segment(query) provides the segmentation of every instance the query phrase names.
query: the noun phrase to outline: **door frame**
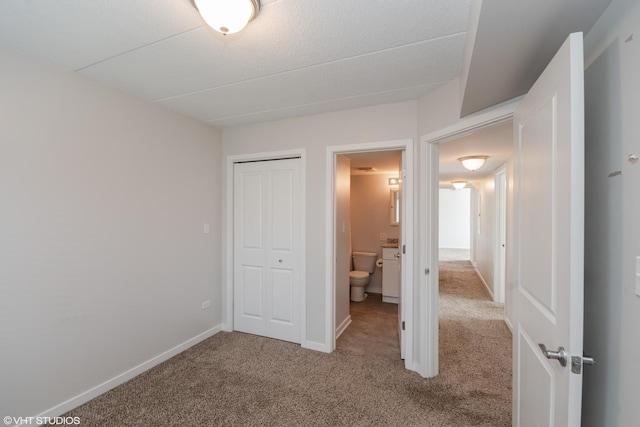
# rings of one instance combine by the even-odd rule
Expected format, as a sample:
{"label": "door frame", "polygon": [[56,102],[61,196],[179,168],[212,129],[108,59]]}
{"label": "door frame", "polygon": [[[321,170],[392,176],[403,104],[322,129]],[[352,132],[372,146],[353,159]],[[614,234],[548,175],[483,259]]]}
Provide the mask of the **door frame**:
{"label": "door frame", "polygon": [[405,350],[405,367],[410,370],[414,370],[412,333],[414,296],[413,261],[416,254],[414,247],[414,201],[416,196],[415,189],[414,139],[408,139],[330,146],[326,147],[326,182],[325,187],[326,207],[325,216],[326,220],[325,237],[327,243],[325,247],[325,298],[325,341],[329,347],[328,351],[333,352],[336,346],[335,303],[335,214],[335,160],[337,155],[350,153],[376,151],[405,150],[405,180],[403,184],[402,234],[401,239],[408,255],[402,257],[401,301],[405,323],[405,333],[403,339],[403,346]]}
{"label": "door frame", "polygon": [[229,332],[234,330],[234,255],[233,247],[234,215],[233,203],[234,189],[234,163],[254,161],[267,161],[290,157],[299,157],[301,162],[300,166],[301,180],[301,248],[300,275],[302,282],[300,293],[300,305],[301,309],[300,318],[300,342],[303,348],[306,344],[306,148],[287,150],[233,155],[226,155],[226,208],[225,235],[226,261],[223,265],[222,275],[227,279],[222,288],[222,301],[224,301],[222,317],[223,321],[223,330]]}
{"label": "door frame", "polygon": [[[505,303],[506,292],[506,217],[507,213],[506,192],[506,168],[502,167],[494,174],[495,190],[495,229],[494,252],[494,282],[493,286],[494,302]],[[503,242],[505,247],[501,247]]]}
{"label": "door frame", "polygon": [[420,154],[419,165],[421,173],[420,180],[421,193],[420,198],[424,207],[420,214],[420,264],[417,271],[424,271],[424,274],[419,274],[419,288],[426,291],[420,293],[419,310],[420,323],[426,330],[417,332],[420,336],[420,345],[417,364],[420,368],[419,373],[426,378],[437,377],[439,370],[438,354],[439,350],[439,305],[438,230],[439,154],[438,145],[457,138],[468,135],[485,128],[511,120],[517,106],[523,97],[519,97],[460,119],[457,123],[422,136],[420,140]]}

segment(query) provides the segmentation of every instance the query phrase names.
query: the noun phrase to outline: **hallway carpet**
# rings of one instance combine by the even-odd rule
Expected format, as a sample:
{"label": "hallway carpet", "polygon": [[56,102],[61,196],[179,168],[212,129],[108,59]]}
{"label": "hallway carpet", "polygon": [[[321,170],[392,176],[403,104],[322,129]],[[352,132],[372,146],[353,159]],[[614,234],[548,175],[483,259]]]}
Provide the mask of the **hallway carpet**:
{"label": "hallway carpet", "polygon": [[[509,426],[511,409],[511,341],[509,333],[501,319],[501,308],[490,303],[469,261],[442,263],[440,336],[441,340],[440,366],[442,373],[435,379],[425,379],[405,368],[397,353],[373,350],[379,345],[372,330],[368,331],[370,348],[351,347],[357,340],[345,346],[339,341],[337,350],[330,354],[303,349],[298,345],[241,333],[219,333],[120,386],[69,412],[64,416],[80,417],[80,426],[300,426]],[[398,317],[391,315],[386,329],[396,331]],[[380,303],[381,308],[392,313],[395,306]]]}

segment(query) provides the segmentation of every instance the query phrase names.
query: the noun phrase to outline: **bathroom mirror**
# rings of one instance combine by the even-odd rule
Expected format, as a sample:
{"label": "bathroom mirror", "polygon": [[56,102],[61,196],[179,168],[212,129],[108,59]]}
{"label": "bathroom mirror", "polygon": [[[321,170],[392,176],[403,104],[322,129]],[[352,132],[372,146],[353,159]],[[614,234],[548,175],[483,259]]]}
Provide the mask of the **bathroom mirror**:
{"label": "bathroom mirror", "polygon": [[398,225],[400,221],[400,191],[397,189],[390,189],[390,225]]}

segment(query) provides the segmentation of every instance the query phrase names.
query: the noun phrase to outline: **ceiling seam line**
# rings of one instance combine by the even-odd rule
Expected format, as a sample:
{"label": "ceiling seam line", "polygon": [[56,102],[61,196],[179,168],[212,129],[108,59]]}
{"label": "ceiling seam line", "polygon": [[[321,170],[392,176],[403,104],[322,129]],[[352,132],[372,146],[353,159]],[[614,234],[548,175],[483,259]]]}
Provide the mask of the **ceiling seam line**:
{"label": "ceiling seam line", "polygon": [[257,81],[273,77],[294,73],[299,71],[312,69],[324,65],[335,64],[346,61],[373,55],[380,53],[417,45],[434,41],[438,41],[466,34],[465,31],[445,36],[406,44],[390,48],[381,49],[363,54],[320,63],[288,70],[262,76],[255,78],[251,78],[216,86],[206,88],[193,91],[178,95],[174,95],[162,98],[156,99],[152,102],[160,102],[197,94],[218,89],[230,87],[252,81]]}
{"label": "ceiling seam line", "polygon": [[269,112],[275,112],[290,109],[316,105],[328,102],[338,101],[352,99],[364,96],[383,94],[396,91],[431,86],[437,86],[453,81],[451,80],[440,81],[440,82],[423,85],[417,85],[398,88],[368,93],[367,94],[347,96],[348,97],[334,98],[329,100],[295,105],[291,106],[262,110],[255,112],[221,117],[213,119],[206,119],[205,122],[209,123],[218,120],[224,120],[249,116]]}
{"label": "ceiling seam line", "polygon": [[127,54],[153,45],[170,39],[178,36],[183,35],[192,31],[197,30],[207,25],[205,24],[199,26],[191,28],[181,32],[170,35],[165,37],[143,45],[138,46],[133,48],[95,62],[81,67],[73,70],[75,72],[79,72],[94,66]]}

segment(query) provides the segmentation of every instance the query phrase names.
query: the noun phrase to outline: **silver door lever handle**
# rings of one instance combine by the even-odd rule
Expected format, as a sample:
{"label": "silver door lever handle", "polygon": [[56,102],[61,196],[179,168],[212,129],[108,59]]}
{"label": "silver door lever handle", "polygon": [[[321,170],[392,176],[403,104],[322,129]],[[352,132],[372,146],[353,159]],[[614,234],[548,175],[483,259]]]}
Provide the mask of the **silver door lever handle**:
{"label": "silver door lever handle", "polygon": [[564,348],[564,347],[560,346],[557,351],[548,350],[544,344],[538,344],[546,358],[558,360],[563,367],[567,365],[568,358],[568,354]]}

